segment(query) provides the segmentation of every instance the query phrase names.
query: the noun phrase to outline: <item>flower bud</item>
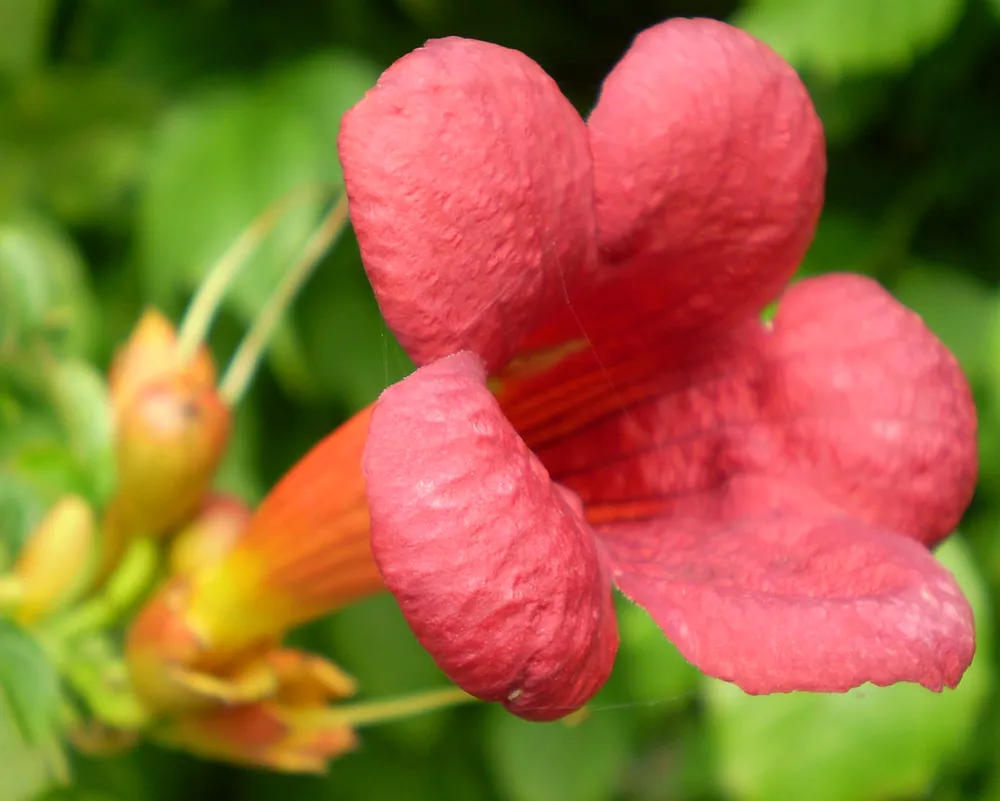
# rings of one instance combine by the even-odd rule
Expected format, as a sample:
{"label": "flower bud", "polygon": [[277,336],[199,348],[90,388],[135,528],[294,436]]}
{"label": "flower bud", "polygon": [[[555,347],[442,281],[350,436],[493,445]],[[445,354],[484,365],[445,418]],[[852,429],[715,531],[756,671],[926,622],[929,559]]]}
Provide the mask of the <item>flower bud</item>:
{"label": "flower bud", "polygon": [[68,495],[59,500],[47,513],[24,545],[13,568],[13,573],[19,583],[20,597],[14,616],[21,622],[27,624],[58,611],[81,595],[87,588],[94,566],[96,522],[94,512],[85,500],[75,495]]}
{"label": "flower bud", "polygon": [[230,412],[213,387],[201,386],[190,377],[175,375],[144,386],[122,411],[117,436],[118,495],[116,501],[123,525],[130,534],[163,535],[188,521],[197,511],[212,481],[227,444],[231,423]]}
{"label": "flower bud", "polygon": [[236,497],[214,492],[206,497],[196,517],[173,538],[170,548],[169,560],[170,572],[175,575],[192,575],[198,571],[218,562],[228,553],[247,528],[252,515],[250,508]]}
{"label": "flower bud", "polygon": [[149,309],[143,315],[127,341],[116,353],[109,372],[109,384],[116,420],[120,418],[123,411],[143,388],[164,378],[181,375],[185,376],[192,386],[206,388],[214,386],[216,381],[216,373],[209,351],[202,345],[190,359],[185,359],[179,350],[176,331],[172,323],[156,309]]}

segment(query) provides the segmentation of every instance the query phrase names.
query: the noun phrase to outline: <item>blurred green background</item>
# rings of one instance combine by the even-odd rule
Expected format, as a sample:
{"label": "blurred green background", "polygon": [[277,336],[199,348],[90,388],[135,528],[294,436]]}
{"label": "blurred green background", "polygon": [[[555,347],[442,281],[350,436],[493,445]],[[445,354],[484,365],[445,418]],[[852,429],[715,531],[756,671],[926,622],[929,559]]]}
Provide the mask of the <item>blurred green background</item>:
{"label": "blurred green background", "polygon": [[[212,765],[148,747],[114,759],[74,759],[75,784],[43,795],[53,801],[175,801],[212,798],[371,801],[666,801],[670,799],[841,801],[1000,799],[1000,713],[994,620],[1000,589],[1000,52],[1000,2],[983,0],[688,0],[297,0],[0,0],[0,549],[11,554],[62,485],[100,495],[103,480],[99,373],[147,303],[177,316],[212,261],[267,202],[305,182],[340,180],[334,144],[339,117],[393,60],[433,36],[459,34],[522,49],[546,68],[585,114],[601,79],[639,30],[672,15],[703,15],[728,19],[762,37],[800,68],[825,122],[829,143],[828,204],[804,271],[848,270],[872,274],[921,314],[959,357],[975,387],[981,418],[981,483],[960,534],[939,551],[973,600],[979,621],[980,652],[959,690],[938,696],[913,687],[865,688],[847,695],[749,698],[729,686],[704,679],[682,661],[640,610],[622,605],[623,650],[612,679],[581,726],[526,724],[494,708],[469,707],[363,732],[363,749],[334,763],[328,778],[288,778]],[[320,437],[410,368],[378,316],[350,236],[327,258],[280,332],[267,365],[238,414],[236,439],[219,483],[254,501]],[[433,686],[444,681],[409,633],[388,597],[364,603],[299,634],[360,678],[365,698]],[[290,214],[232,291],[212,346],[224,361],[317,218],[306,203]],[[37,753],[17,743],[10,722],[0,719],[0,801],[15,798],[38,777]],[[32,654],[0,649],[0,677],[30,670]],[[32,383],[40,357],[57,365],[44,388]]]}

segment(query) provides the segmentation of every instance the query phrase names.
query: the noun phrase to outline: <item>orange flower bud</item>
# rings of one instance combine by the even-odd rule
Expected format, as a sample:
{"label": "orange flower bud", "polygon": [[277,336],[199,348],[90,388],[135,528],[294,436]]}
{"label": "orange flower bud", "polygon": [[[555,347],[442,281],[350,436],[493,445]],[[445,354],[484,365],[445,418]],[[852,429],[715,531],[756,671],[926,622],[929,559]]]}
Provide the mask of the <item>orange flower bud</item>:
{"label": "orange flower bud", "polygon": [[323,440],[280,481],[252,516],[247,531],[224,558],[192,577],[188,612],[209,635],[214,645],[225,650],[240,650],[258,641],[280,636],[284,631],[356,600],[385,589],[370,550],[368,514],[361,461],[371,410],[364,410]]}
{"label": "orange flower bud", "polygon": [[277,702],[260,702],[254,704],[213,710],[170,720],[159,733],[162,742],[203,757],[290,773],[325,773],[328,760],[354,749],[358,743],[354,731],[335,720],[311,710],[287,706]]}
{"label": "orange flower bud", "polygon": [[236,497],[219,493],[213,493],[206,497],[196,517],[173,538],[170,549],[169,562],[171,574],[190,576],[212,564],[217,562],[230,551],[236,542],[246,530],[252,515],[250,508]]}
{"label": "orange flower bud", "polygon": [[95,566],[95,515],[88,503],[74,494],[62,498],[48,512],[23,546],[13,569],[20,591],[19,602],[14,613],[15,618],[26,624],[53,613],[66,606],[86,590]]}
{"label": "orange flower bud", "polygon": [[119,484],[116,502],[123,525],[130,534],[163,535],[188,521],[196,512],[211,483],[227,443],[231,425],[230,412],[212,387],[199,386],[190,376],[174,375],[143,386],[122,411],[117,432],[117,453]]}
{"label": "orange flower bud", "polygon": [[122,411],[143,388],[163,378],[180,375],[185,376],[193,386],[208,388],[215,385],[216,373],[210,354],[204,346],[200,347],[191,359],[185,360],[178,349],[177,334],[173,324],[157,310],[149,309],[143,315],[127,341],[116,353],[109,372],[109,384],[116,420],[120,419]]}

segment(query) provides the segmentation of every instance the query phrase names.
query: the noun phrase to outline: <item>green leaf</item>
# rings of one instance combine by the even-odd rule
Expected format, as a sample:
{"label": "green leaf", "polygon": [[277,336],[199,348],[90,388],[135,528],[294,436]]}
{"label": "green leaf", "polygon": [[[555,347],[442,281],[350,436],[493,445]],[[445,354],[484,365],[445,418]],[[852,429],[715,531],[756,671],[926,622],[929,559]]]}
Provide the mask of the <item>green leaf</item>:
{"label": "green leaf", "polygon": [[52,0],[4,0],[0,5],[0,73],[22,73],[36,67],[45,54],[49,24],[53,9]]}
{"label": "green leaf", "polygon": [[63,779],[53,771],[53,762],[59,763],[60,759],[53,747],[41,749],[28,746],[13,727],[2,699],[0,699],[0,775],[3,779],[0,788],[2,801],[37,801],[41,794]]}
{"label": "green leaf", "polygon": [[83,355],[92,347],[96,325],[94,300],[87,282],[85,266],[74,244],[56,225],[39,216],[23,211],[0,221],[0,364],[18,350],[38,343],[58,355]]}
{"label": "green leaf", "polygon": [[[210,267],[261,211],[294,189],[342,181],[336,150],[336,138],[340,117],[374,82],[379,71],[356,57],[333,53],[303,61],[272,75],[262,87],[233,86],[199,94],[172,112],[158,135],[141,213],[141,240],[144,272],[150,295],[158,305],[167,306],[199,284]],[[319,218],[321,199],[300,202],[288,210],[257,254],[250,260],[229,291],[225,303],[246,325],[254,318],[300,250]],[[313,392],[311,373],[304,363],[296,329],[287,319],[274,336],[270,362],[287,388],[303,392]]]}
{"label": "green leaf", "polygon": [[705,679],[709,722],[715,739],[722,782],[733,796],[748,801],[873,801],[922,795],[943,765],[966,747],[992,684],[991,664],[992,624],[987,590],[964,543],[954,536],[937,551],[941,562],[954,573],[976,613],[978,645],[976,658],[957,689],[937,694],[918,686],[901,684],[885,688],[865,686],[844,694],[794,694],[750,697],[731,684]]}
{"label": "green leaf", "polygon": [[700,674],[697,669],[684,659],[645,610],[627,601],[617,606],[621,643],[615,667],[616,674],[620,672],[629,701],[645,705],[658,716],[670,711],[673,707],[687,702],[697,690]]}
{"label": "green leaf", "polygon": [[526,722],[497,706],[488,712],[487,759],[504,798],[514,801],[605,801],[615,797],[630,757],[632,731],[626,715],[616,711],[595,712],[581,722],[571,725],[561,722],[545,724]]}
{"label": "green leaf", "polygon": [[921,315],[928,326],[954,352],[972,382],[987,378],[994,356],[988,339],[982,335],[992,323],[996,302],[988,288],[969,274],[949,267],[915,262],[902,270],[892,291],[900,301]]}
{"label": "green leaf", "polygon": [[[447,684],[446,678],[416,639],[391,595],[382,594],[346,608],[318,627],[318,636],[323,642],[313,650],[330,654],[349,673],[363,678],[362,689],[369,700],[420,691]],[[381,726],[380,731],[398,744],[411,748],[430,749],[440,738],[453,710],[445,710]]]}
{"label": "green leaf", "polygon": [[952,32],[965,8],[962,0],[812,0],[754,0],[733,18],[733,22],[769,44],[796,67],[813,70],[832,78],[853,74],[905,70],[917,56],[938,44]]}
{"label": "green leaf", "polygon": [[45,653],[30,635],[10,620],[0,618],[0,694],[10,719],[19,735],[30,745],[41,745],[56,732],[58,710],[60,697],[58,676]]}
{"label": "green leaf", "polygon": [[413,364],[383,320],[359,258],[354,241],[345,241],[341,247],[335,248],[327,268],[315,276],[309,290],[296,307],[297,318],[301,320],[303,345],[319,390],[325,396],[338,399],[350,410],[359,409],[374,401],[383,389],[408,375],[413,369]]}
{"label": "green leaf", "polygon": [[90,363],[75,360],[60,362],[50,373],[50,397],[64,429],[66,446],[88,478],[88,493],[95,501],[108,500],[112,494],[115,478],[111,408],[107,385],[102,375]]}

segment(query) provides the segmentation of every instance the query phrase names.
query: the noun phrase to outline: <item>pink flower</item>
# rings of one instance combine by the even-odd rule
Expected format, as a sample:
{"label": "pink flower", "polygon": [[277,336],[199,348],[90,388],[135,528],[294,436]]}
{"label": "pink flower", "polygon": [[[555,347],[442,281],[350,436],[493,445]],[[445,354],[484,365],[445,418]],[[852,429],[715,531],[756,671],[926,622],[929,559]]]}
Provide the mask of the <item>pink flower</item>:
{"label": "pink flower", "polygon": [[[706,672],[754,693],[845,690],[863,683],[918,682],[934,690],[957,684],[975,652],[972,612],[953,579],[928,550],[955,528],[971,497],[976,479],[975,408],[957,362],[916,317],[868,278],[844,274],[806,280],[786,289],[812,237],[822,203],[825,160],[821,125],[800,79],[774,52],[745,33],[717,21],[674,19],[641,33],[607,80],[586,124],[540,67],[521,53],[473,40],[439,39],[397,61],[343,121],[339,144],[354,225],[363,259],[386,321],[421,368],[382,394],[372,416],[364,460],[374,559],[417,636],[445,672],[467,691],[530,719],[554,719],[584,704],[608,678],[618,643],[611,585],[647,609],[684,656]],[[761,309],[781,297],[774,324],[760,323]]]}

